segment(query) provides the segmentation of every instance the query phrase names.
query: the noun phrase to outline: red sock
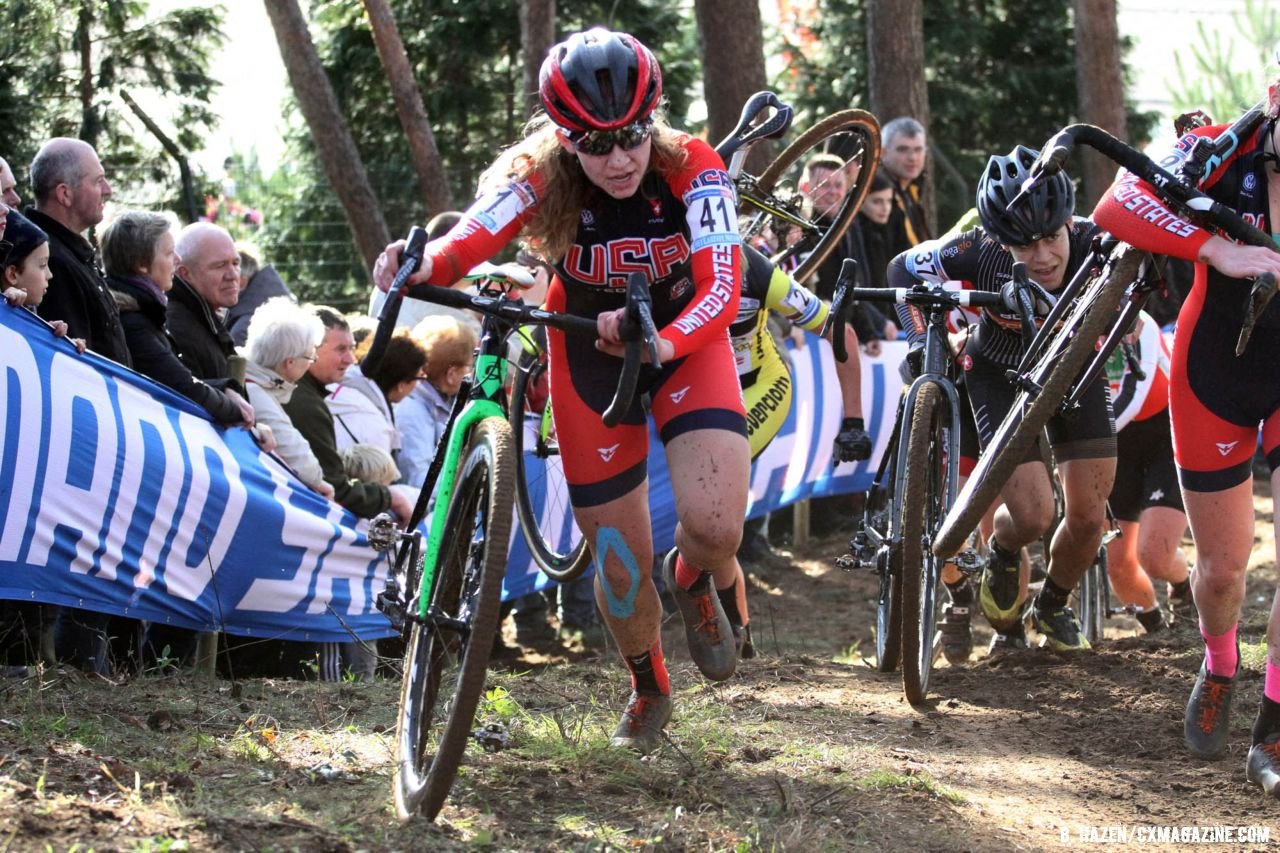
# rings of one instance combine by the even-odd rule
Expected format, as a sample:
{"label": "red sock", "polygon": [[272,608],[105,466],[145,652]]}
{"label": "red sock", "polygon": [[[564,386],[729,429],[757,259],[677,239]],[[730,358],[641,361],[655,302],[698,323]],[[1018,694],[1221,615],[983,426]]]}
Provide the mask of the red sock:
{"label": "red sock", "polygon": [[681,554],[677,554],[674,577],[677,586],[683,590],[689,591],[693,585],[703,578],[705,573],[698,569],[689,565]]}
{"label": "red sock", "polygon": [[1280,703],[1280,667],[1277,667],[1268,656],[1266,663],[1264,689],[1264,695],[1273,702]]}
{"label": "red sock", "polygon": [[630,671],[633,690],[644,693],[670,695],[669,674],[665,664],[660,642],[656,642],[649,651],[630,657],[624,655],[624,661]]}
{"label": "red sock", "polygon": [[1237,625],[1233,625],[1229,630],[1220,635],[1215,636],[1208,634],[1201,622],[1200,630],[1205,643],[1205,659],[1208,672],[1225,677],[1234,677],[1238,661],[1236,636],[1237,632]]}

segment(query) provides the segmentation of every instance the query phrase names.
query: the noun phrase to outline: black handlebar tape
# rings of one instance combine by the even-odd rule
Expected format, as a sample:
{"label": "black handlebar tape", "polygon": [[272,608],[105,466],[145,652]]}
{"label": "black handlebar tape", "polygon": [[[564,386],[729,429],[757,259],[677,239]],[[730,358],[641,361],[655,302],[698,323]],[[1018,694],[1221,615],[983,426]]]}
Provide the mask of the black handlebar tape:
{"label": "black handlebar tape", "polygon": [[400,267],[387,293],[387,298],[382,306],[374,339],[361,365],[362,372],[366,374],[376,372],[395,327],[407,279],[420,268],[427,240],[427,232],[419,226],[414,226],[409,233],[405,247],[400,254]]}

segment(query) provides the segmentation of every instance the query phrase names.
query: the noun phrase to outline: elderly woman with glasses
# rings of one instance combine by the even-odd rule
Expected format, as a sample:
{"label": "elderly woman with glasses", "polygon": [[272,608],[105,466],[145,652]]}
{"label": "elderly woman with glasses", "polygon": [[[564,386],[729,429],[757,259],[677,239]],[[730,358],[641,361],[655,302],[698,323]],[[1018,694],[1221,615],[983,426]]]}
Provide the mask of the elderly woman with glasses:
{"label": "elderly woman with glasses", "polygon": [[[402,445],[401,436],[396,426],[393,407],[408,396],[425,376],[428,357],[426,350],[411,336],[408,329],[401,329],[390,338],[383,358],[375,373],[365,374],[361,365],[349,367],[340,382],[330,386],[325,402],[333,416],[335,436],[339,451],[356,444],[374,445],[396,457]],[[367,336],[356,349],[356,357],[362,360],[372,343],[372,336]]]}
{"label": "elderly woman with glasses", "polygon": [[268,424],[274,432],[277,456],[290,466],[304,483],[331,500],[335,490],[324,478],[321,466],[307,441],[295,427],[282,407],[292,396],[296,384],[316,359],[316,348],[324,337],[325,327],[314,313],[298,306],[288,297],[277,297],[267,301],[255,312],[248,329],[245,347],[242,352],[246,358],[245,384],[259,422]]}

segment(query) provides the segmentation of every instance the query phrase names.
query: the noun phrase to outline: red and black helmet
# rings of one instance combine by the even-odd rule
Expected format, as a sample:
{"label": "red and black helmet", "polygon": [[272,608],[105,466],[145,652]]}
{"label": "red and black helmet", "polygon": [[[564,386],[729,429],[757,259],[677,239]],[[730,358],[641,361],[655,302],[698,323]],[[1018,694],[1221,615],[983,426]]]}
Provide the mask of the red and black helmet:
{"label": "red and black helmet", "polygon": [[540,96],[542,104],[551,119],[561,128],[573,132],[616,129],[648,117],[658,105],[662,88],[661,70],[652,52],[630,34],[613,32],[603,28],[594,28],[577,34],[552,47],[540,70]]}

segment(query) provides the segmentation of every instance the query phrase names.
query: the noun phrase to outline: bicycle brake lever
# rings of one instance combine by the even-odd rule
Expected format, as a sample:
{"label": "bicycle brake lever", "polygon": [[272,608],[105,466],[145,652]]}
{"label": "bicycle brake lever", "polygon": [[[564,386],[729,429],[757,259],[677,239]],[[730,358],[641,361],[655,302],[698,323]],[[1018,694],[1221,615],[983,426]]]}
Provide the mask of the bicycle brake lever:
{"label": "bicycle brake lever", "polygon": [[387,345],[392,335],[408,279],[420,268],[428,239],[427,232],[419,226],[414,226],[409,233],[405,247],[400,254],[400,267],[387,293],[387,297],[379,314],[378,323],[374,338],[366,355],[361,364],[362,369],[372,373],[379,366]]}
{"label": "bicycle brake lever", "polygon": [[658,349],[656,326],[652,318],[652,300],[647,279],[642,272],[634,272],[629,275],[627,286],[627,304],[620,331],[625,344],[625,353],[623,367],[613,399],[601,418],[606,427],[612,428],[619,423],[632,401],[639,372],[642,346],[648,347],[651,362],[656,368],[661,366]]}
{"label": "bicycle brake lever", "polygon": [[[793,109],[771,91],[765,90],[753,94],[744,105],[738,123],[728,136],[716,146],[716,151],[726,163],[736,150],[761,140],[780,137],[789,127],[793,118]],[[752,128],[752,124],[761,113],[771,107],[775,113]]]}
{"label": "bicycle brake lever", "polygon": [[1252,333],[1254,325],[1276,293],[1277,287],[1275,277],[1270,273],[1264,273],[1256,278],[1251,288],[1250,294],[1235,351],[1235,356],[1240,357],[1245,350]]}
{"label": "bicycle brake lever", "polygon": [[831,343],[834,357],[842,364],[848,360],[848,352],[845,343],[845,330],[853,309],[852,291],[856,285],[857,262],[852,258],[846,258],[842,263],[831,308],[832,330]]}
{"label": "bicycle brake lever", "polygon": [[1045,146],[1040,155],[1032,165],[1029,171],[1029,176],[1007,206],[1014,207],[1021,203],[1047,179],[1061,170],[1069,157],[1074,146],[1074,140],[1068,130],[1063,130],[1054,136]]}

